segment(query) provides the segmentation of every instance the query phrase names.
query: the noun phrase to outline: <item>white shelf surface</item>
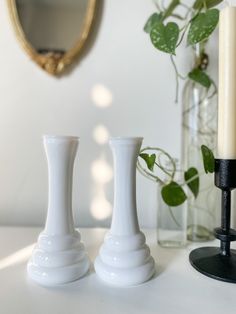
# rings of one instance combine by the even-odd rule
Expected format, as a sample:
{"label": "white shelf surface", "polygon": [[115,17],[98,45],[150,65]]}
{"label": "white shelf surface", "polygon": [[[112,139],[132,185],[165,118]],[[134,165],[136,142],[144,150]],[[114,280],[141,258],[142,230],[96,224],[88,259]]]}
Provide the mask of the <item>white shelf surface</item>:
{"label": "white shelf surface", "polygon": [[[236,285],[214,280],[200,274],[189,264],[188,257],[191,250],[200,246],[218,246],[218,241],[205,244],[189,244],[185,249],[163,249],[156,244],[156,230],[144,230],[153,256],[157,265],[157,272],[153,279],[142,285],[128,288],[118,288],[109,286],[99,280],[94,272],[93,267],[87,276],[73,283],[53,288],[46,288],[38,285],[29,279],[26,272],[26,264],[38,235],[41,230],[37,228],[0,227],[0,314],[129,314],[206,314],[236,314]],[[107,229],[79,229],[92,261],[94,261]],[[235,243],[231,244],[235,249]]]}

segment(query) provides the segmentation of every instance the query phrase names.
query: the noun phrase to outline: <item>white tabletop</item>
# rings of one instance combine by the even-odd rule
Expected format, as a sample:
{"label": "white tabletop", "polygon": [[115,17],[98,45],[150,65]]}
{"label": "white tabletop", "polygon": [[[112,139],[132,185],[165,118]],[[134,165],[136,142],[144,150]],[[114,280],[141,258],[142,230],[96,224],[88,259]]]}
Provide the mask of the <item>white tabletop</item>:
{"label": "white tabletop", "polygon": [[[129,288],[117,288],[108,286],[99,280],[93,270],[85,277],[70,284],[54,288],[47,288],[39,286],[27,277],[26,268],[26,263],[40,230],[36,228],[22,228],[0,227],[0,314],[115,314],[186,314],[223,314],[236,314],[236,285],[222,282],[211,279],[202,275],[192,268],[188,261],[189,252],[200,244],[191,244],[184,249],[162,249],[156,243],[156,234],[155,230],[145,231],[147,240],[157,264],[157,273],[152,280],[140,286]],[[106,229],[80,229],[82,236],[92,261],[97,254],[105,233]],[[209,245],[218,245],[217,240]]]}

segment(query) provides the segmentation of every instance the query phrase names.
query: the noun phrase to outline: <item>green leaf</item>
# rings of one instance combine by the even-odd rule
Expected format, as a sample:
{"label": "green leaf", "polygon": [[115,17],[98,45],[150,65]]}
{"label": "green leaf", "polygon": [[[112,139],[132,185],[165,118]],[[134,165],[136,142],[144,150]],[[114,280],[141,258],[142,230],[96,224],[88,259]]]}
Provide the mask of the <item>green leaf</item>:
{"label": "green leaf", "polygon": [[196,168],[192,167],[188,169],[184,174],[185,181],[187,185],[193,194],[195,198],[197,198],[199,191],[199,181],[198,170]]}
{"label": "green leaf", "polygon": [[156,24],[160,22],[162,18],[162,13],[158,14],[159,13],[155,13],[151,15],[148,19],[144,27],[144,31],[147,33],[150,33],[152,29],[155,25]]}
{"label": "green leaf", "polygon": [[153,45],[159,50],[170,54],[175,54],[175,51],[179,36],[179,28],[177,24],[173,22],[169,22],[166,26],[161,22],[155,25],[152,29],[150,33],[150,37]]}
{"label": "green leaf", "polygon": [[202,41],[208,38],[210,35],[215,29],[218,23],[219,17],[219,10],[217,9],[212,9],[210,10],[209,10],[205,13],[200,13],[192,20],[188,34],[187,40],[189,45],[193,45]]}
{"label": "green leaf", "polygon": [[162,187],[161,194],[164,201],[167,205],[174,207],[174,206],[178,206],[185,202],[185,201],[187,198],[187,197],[182,187],[177,183],[173,181],[172,182]]}
{"label": "green leaf", "polygon": [[213,173],[215,169],[215,164],[214,155],[213,153],[207,146],[203,145],[202,144],[201,149],[203,160],[204,168],[206,173]]}
{"label": "green leaf", "polygon": [[207,88],[211,88],[210,87],[212,83],[212,81],[211,79],[205,72],[198,68],[196,68],[189,72],[188,77],[194,81],[198,83]]}
{"label": "green leaf", "polygon": [[216,6],[222,2],[224,1],[222,0],[196,0],[194,3],[193,8],[196,10],[200,10],[205,5],[207,9],[211,8]]}
{"label": "green leaf", "polygon": [[147,166],[150,171],[153,171],[156,159],[156,155],[154,154],[150,155],[145,153],[141,153],[139,156],[145,161]]}
{"label": "green leaf", "polygon": [[171,2],[165,11],[163,15],[163,20],[167,18],[172,15],[172,14],[176,7],[180,4],[180,0],[172,0]]}

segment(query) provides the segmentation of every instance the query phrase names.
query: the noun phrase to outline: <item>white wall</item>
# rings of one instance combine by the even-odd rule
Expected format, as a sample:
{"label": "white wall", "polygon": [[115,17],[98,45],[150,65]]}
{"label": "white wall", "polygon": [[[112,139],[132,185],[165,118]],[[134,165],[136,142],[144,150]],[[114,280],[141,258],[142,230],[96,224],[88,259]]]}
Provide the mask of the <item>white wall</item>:
{"label": "white wall", "polygon": [[[175,91],[174,74],[168,58],[165,54],[158,53],[153,49],[147,36],[142,30],[144,23],[154,8],[152,0],[105,0],[99,25],[90,48],[73,70],[60,78],[51,77],[36,66],[28,57],[18,44],[11,26],[6,6],[6,1],[0,0],[0,131],[0,224],[40,225],[44,223],[47,206],[47,168],[41,138],[42,133],[80,135],[79,161],[76,162],[74,185],[74,206],[76,221],[80,226],[92,226],[105,225],[109,222],[113,195],[111,154],[107,145],[98,145],[93,136],[95,128],[100,125],[104,126],[111,135],[132,135],[145,136],[144,145],[160,146],[176,157],[180,153],[180,145],[181,105],[174,104],[174,95]],[[156,186],[138,174],[138,203],[141,226],[156,226]],[[106,89],[105,102],[111,101],[110,106],[100,107],[95,104],[100,84]],[[106,177],[99,177],[99,173],[91,173],[95,161],[105,168]],[[97,178],[105,184],[98,183]]]}

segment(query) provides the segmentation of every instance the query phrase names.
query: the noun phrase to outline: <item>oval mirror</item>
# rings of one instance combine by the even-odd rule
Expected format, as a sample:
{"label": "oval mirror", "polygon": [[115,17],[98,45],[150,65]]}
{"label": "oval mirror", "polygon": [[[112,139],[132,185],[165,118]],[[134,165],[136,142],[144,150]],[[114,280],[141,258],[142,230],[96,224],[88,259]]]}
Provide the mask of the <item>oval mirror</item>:
{"label": "oval mirror", "polygon": [[49,73],[55,75],[61,73],[67,65],[71,64],[80,51],[84,44],[90,31],[95,12],[96,0],[8,0],[11,19],[18,38],[23,47],[33,60],[42,68]]}

